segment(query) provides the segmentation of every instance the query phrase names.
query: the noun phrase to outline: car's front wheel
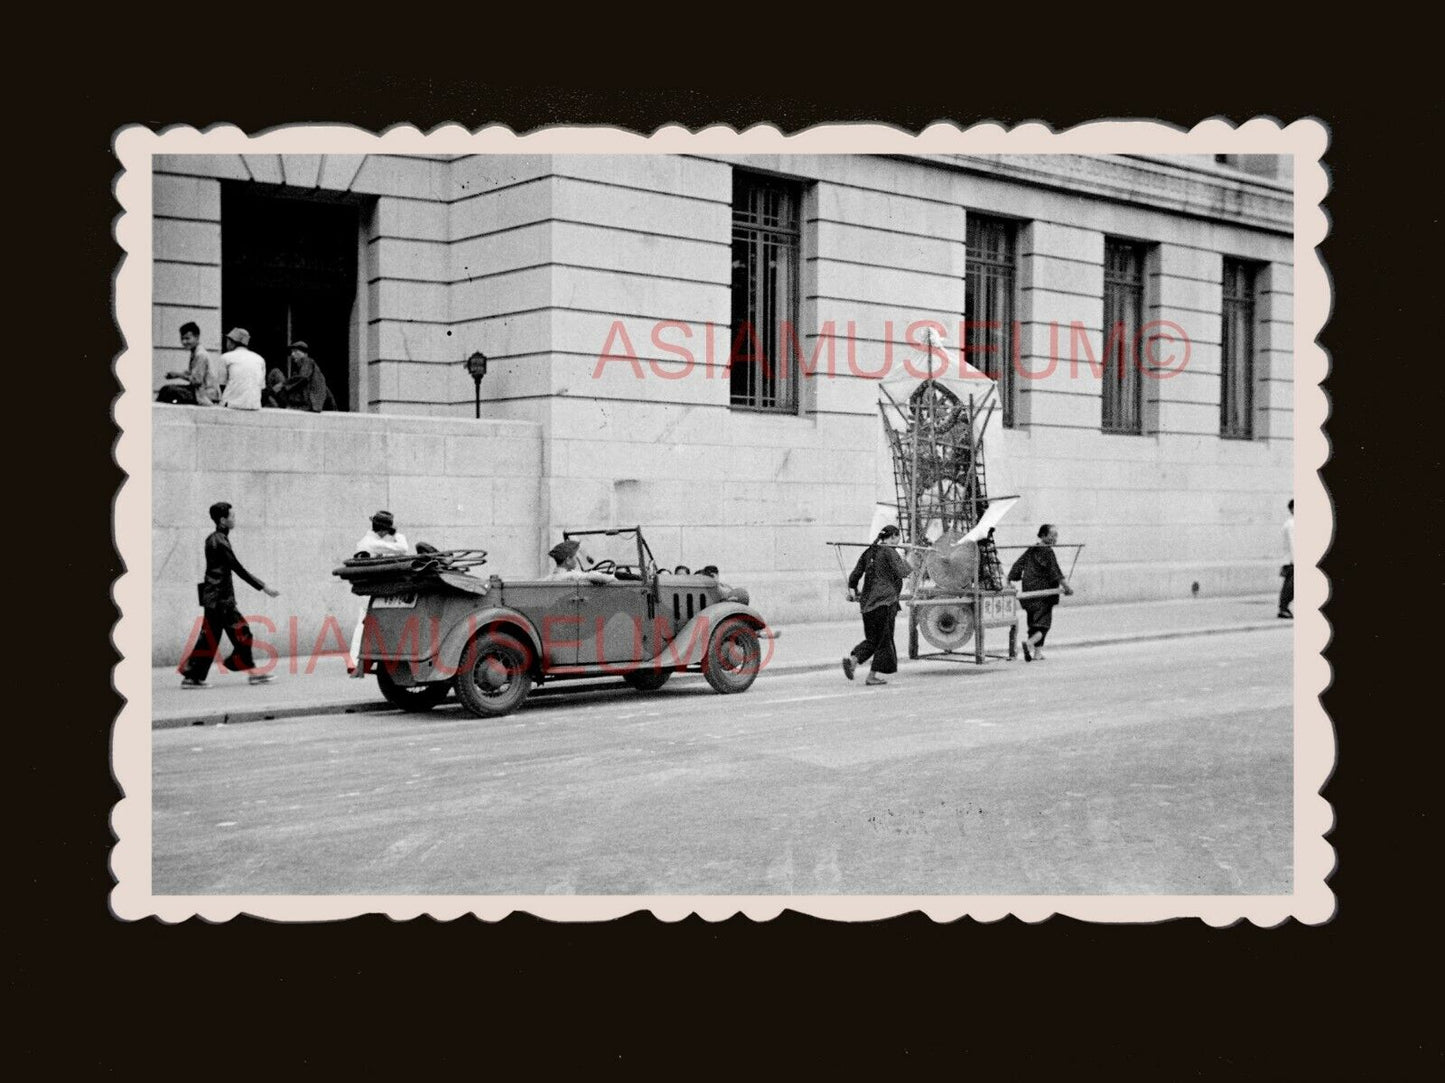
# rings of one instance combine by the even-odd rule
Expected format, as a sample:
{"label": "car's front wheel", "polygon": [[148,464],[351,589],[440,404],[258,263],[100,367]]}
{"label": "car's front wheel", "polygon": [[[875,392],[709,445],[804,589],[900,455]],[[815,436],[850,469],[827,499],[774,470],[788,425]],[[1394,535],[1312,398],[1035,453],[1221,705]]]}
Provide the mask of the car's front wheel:
{"label": "car's front wheel", "polygon": [[518,709],[526,699],[531,686],[527,652],[519,642],[508,636],[490,633],[481,633],[469,643],[462,656],[462,663],[456,679],[458,698],[469,711],[479,717],[500,717]]}
{"label": "car's front wheel", "polygon": [[382,663],[377,670],[378,688],[388,702],[404,711],[415,713],[426,712],[441,703],[450,691],[450,682],[444,681],[407,685],[398,684],[386,666]]}
{"label": "car's front wheel", "polygon": [[756,678],[761,666],[761,653],[757,632],[750,624],[740,618],[727,618],[718,625],[710,638],[703,666],[706,679],[717,693],[734,694],[747,690]]}

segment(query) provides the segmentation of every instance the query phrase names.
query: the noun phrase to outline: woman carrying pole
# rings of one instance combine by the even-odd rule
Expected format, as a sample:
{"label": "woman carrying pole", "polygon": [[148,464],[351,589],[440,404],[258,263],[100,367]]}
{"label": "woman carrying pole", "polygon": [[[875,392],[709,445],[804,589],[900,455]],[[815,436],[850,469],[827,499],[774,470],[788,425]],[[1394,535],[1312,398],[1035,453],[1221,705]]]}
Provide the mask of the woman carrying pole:
{"label": "woman carrying pole", "polygon": [[[846,679],[853,680],[857,665],[873,660],[865,685],[882,685],[888,683],[879,675],[897,673],[897,657],[894,639],[894,625],[900,606],[899,599],[903,583],[916,569],[890,545],[890,540],[901,535],[898,526],[890,524],[883,527],[874,542],[863,552],[848,580],[848,601],[860,601],[865,637],[841,662]],[[863,593],[858,593],[861,579]]]}

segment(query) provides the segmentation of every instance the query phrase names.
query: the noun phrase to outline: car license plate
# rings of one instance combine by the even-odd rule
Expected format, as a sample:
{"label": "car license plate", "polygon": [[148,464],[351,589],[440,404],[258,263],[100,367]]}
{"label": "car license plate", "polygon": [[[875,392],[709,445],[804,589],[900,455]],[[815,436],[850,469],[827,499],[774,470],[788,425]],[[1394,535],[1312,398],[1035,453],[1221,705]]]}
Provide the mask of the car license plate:
{"label": "car license plate", "polygon": [[1002,595],[982,598],[982,615],[984,623],[989,626],[1012,624],[1016,619],[1016,598],[1012,595]]}
{"label": "car license plate", "polygon": [[407,594],[396,596],[380,596],[372,598],[372,609],[389,608],[414,608],[416,604],[416,594]]}

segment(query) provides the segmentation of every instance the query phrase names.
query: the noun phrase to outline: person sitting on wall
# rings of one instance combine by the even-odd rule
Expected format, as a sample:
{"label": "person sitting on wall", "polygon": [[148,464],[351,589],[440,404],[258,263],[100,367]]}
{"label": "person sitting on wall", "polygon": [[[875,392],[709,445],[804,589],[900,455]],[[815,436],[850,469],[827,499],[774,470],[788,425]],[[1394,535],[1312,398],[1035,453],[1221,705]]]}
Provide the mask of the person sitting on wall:
{"label": "person sitting on wall", "polygon": [[190,320],[179,328],[181,344],[189,353],[187,370],[181,371],[166,372],[166,380],[184,380],[184,384],[163,386],[157,401],[202,406],[214,406],[219,402],[221,391],[217,365],[212,361],[208,353],[200,344],[200,330],[198,324]]}
{"label": "person sitting on wall", "polygon": [[269,373],[267,379],[267,386],[263,389],[261,399],[263,408],[281,409],[286,407],[284,392],[285,377],[283,372],[278,368],[272,368]]}
{"label": "person sitting on wall", "polygon": [[309,345],[303,341],[297,341],[290,344],[289,359],[291,363],[293,376],[285,382],[283,398],[289,408],[321,413],[330,401],[330,408],[335,410],[335,401],[328,388],[325,376],[319,364],[309,354]]}
{"label": "person sitting on wall", "polygon": [[249,349],[250,335],[247,329],[236,327],[225,335],[226,351],[220,357],[225,382],[220,405],[232,409],[258,411],[261,407],[261,392],[265,382],[266,367],[263,356]]}
{"label": "person sitting on wall", "polygon": [[582,568],[579,557],[580,543],[575,539],[566,539],[549,550],[549,556],[554,563],[547,578],[554,579],[568,579],[593,583],[608,583],[617,581],[615,576],[602,572]]}

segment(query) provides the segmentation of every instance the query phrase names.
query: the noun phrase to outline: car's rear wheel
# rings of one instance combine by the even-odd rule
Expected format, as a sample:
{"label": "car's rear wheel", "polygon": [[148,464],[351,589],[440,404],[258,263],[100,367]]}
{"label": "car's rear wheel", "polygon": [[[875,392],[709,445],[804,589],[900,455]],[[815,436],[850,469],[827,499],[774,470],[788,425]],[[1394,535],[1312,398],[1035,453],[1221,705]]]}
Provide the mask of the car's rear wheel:
{"label": "car's rear wheel", "polygon": [[531,681],[526,650],[517,640],[505,635],[484,632],[475,637],[464,651],[456,681],[458,697],[469,711],[479,717],[500,717],[520,708],[530,691]]}
{"label": "car's rear wheel", "polygon": [[450,682],[442,681],[409,685],[398,684],[385,664],[377,668],[377,679],[380,692],[388,702],[404,711],[416,713],[428,711],[444,701],[450,690]]}
{"label": "car's rear wheel", "polygon": [[666,683],[671,676],[673,671],[669,669],[640,668],[624,674],[624,679],[628,685],[639,691],[649,692],[658,690]]}
{"label": "car's rear wheel", "polygon": [[761,651],[756,630],[748,623],[738,618],[727,618],[717,626],[709,641],[703,665],[705,678],[717,693],[732,694],[743,692],[751,686],[759,671],[761,663]]}

